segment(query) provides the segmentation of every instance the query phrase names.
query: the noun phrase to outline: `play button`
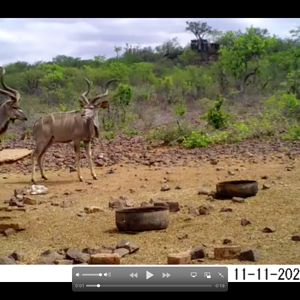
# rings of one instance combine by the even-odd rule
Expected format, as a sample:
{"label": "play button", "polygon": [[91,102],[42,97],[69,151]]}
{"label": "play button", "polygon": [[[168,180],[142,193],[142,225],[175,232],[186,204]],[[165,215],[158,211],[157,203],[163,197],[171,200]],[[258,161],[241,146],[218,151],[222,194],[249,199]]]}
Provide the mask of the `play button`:
{"label": "play button", "polygon": [[155,275],[153,275],[153,274],[148,271],[146,271],[146,280],[147,280]]}

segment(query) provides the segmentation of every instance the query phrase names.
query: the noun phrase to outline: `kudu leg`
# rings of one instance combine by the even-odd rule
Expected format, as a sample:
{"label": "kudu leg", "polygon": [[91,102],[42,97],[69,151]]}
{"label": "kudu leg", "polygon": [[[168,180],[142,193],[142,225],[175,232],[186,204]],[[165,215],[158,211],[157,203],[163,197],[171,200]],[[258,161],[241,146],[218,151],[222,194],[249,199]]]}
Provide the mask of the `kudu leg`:
{"label": "kudu leg", "polygon": [[74,142],[75,157],[77,169],[77,175],[80,182],[83,182],[84,181],[82,175],[81,177],[80,161],[80,141],[78,142]]}
{"label": "kudu leg", "polygon": [[1,144],[0,151],[4,150],[4,136],[2,136],[1,139]]}
{"label": "kudu leg", "polygon": [[93,164],[92,157],[91,142],[85,142],[84,145],[85,150],[87,157],[91,173],[91,177],[92,176],[94,180],[97,180],[97,177],[95,173]]}
{"label": "kudu leg", "polygon": [[44,155],[49,147],[52,145],[53,141],[53,139],[51,139],[46,145],[43,149],[39,155],[38,157],[37,155],[37,160],[41,175],[42,179],[47,180],[48,180],[48,178],[45,174],[43,166],[43,159]]}

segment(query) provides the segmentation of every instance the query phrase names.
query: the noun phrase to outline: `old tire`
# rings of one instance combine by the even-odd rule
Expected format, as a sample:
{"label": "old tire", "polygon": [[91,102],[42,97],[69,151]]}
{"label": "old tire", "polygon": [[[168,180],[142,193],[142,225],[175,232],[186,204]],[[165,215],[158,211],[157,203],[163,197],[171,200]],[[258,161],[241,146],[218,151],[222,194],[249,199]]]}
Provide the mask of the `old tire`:
{"label": "old tire", "polygon": [[139,231],[156,230],[167,229],[169,222],[169,208],[164,206],[153,206],[149,207],[137,207],[121,209],[116,210],[115,219],[116,217],[116,225],[119,231]]}
{"label": "old tire", "polygon": [[249,197],[254,196],[257,194],[258,190],[258,185],[257,181],[251,180],[238,180],[234,181],[227,181],[221,182],[216,185],[216,193],[218,198],[225,199],[230,199],[234,197],[240,197],[245,198]]}

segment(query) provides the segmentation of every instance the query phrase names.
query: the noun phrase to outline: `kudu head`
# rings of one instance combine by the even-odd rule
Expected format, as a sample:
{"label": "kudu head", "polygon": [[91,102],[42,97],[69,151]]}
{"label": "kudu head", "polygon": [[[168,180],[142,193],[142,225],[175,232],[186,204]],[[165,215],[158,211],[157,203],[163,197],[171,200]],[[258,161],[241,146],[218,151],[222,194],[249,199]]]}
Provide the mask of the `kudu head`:
{"label": "kudu head", "polygon": [[81,99],[80,103],[82,108],[82,117],[85,119],[94,118],[97,113],[97,109],[101,108],[104,109],[108,108],[110,102],[106,100],[103,101],[99,100],[108,95],[108,88],[111,83],[119,81],[116,79],[112,79],[108,81],[105,85],[105,90],[103,94],[99,94],[95,96],[92,100],[89,101],[87,97],[90,91],[90,84],[89,80],[85,78],[88,87],[86,92],[85,92],[81,95]]}
{"label": "kudu head", "polygon": [[19,105],[21,98],[19,92],[16,90],[7,86],[4,82],[3,78],[5,73],[5,69],[2,67],[0,67],[0,80],[3,87],[3,89],[0,88],[0,94],[1,94],[8,97],[9,99],[3,102],[1,105],[5,112],[5,115],[13,122],[17,119],[21,121],[27,121],[27,118],[24,113],[21,109]]}

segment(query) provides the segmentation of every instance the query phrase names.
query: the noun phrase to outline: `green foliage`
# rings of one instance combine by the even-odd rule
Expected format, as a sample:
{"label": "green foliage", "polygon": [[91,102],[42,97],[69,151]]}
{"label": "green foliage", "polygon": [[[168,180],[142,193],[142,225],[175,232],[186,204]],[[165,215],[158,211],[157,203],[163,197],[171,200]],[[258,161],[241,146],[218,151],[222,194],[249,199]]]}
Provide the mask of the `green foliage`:
{"label": "green foliage", "polygon": [[188,148],[205,147],[212,141],[208,134],[201,131],[192,131],[190,135],[187,137],[185,137],[182,143],[184,147]]}
{"label": "green foliage", "polygon": [[222,106],[225,99],[220,97],[221,96],[217,95],[217,100],[215,104],[211,107],[207,113],[200,117],[202,118],[206,120],[207,120],[208,124],[210,125],[215,129],[220,129],[226,127],[229,120],[229,115],[226,111]]}
{"label": "green foliage", "polygon": [[186,113],[187,109],[183,101],[179,101],[174,107],[174,114],[181,117]]}

